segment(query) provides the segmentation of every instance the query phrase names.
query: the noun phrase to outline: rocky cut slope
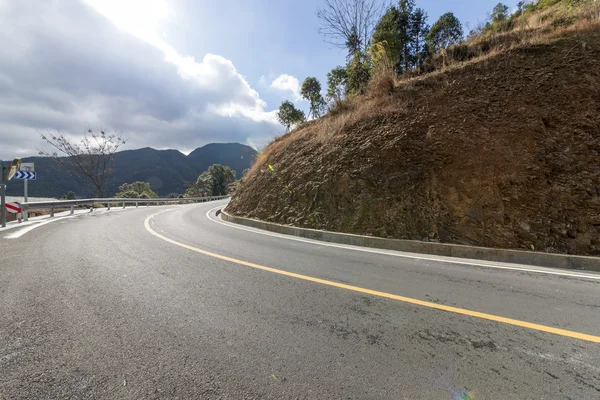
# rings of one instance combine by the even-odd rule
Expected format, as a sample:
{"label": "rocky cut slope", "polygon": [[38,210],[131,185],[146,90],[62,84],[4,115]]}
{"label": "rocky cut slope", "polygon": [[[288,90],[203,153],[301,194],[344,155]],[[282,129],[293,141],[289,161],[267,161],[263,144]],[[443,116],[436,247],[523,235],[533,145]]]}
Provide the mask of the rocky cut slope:
{"label": "rocky cut slope", "polygon": [[571,31],[533,45],[524,45],[460,65],[447,71],[404,82],[392,87],[389,95],[365,97],[358,103],[347,102],[347,110],[339,110],[275,140],[260,156],[226,210],[230,213],[284,224],[360,234],[486,246],[579,254],[600,255],[600,32],[597,25],[585,31]]}

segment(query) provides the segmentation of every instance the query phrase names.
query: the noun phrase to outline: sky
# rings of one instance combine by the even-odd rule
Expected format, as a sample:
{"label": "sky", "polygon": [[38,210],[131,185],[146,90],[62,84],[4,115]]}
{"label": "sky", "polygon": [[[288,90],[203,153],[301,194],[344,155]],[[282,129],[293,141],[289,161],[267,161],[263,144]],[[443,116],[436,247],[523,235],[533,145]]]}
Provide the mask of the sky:
{"label": "sky", "polygon": [[[318,31],[319,23],[315,13],[325,0],[22,0],[0,0],[0,159],[38,155],[38,149],[47,150],[38,132],[60,132],[73,140],[79,140],[88,128],[122,132],[127,141],[126,148],[178,149],[186,154],[198,147],[211,142],[241,142],[260,148],[285,130],[276,120],[276,110],[286,98],[306,111],[309,105],[298,96],[301,83],[307,76],[316,76],[325,87],[327,71],[345,63],[345,53],[324,42]],[[442,13],[453,11],[465,26],[465,32],[484,21],[498,0],[447,1],[441,0],[417,0],[417,6],[426,10],[431,25]],[[516,0],[503,2],[514,9]]]}

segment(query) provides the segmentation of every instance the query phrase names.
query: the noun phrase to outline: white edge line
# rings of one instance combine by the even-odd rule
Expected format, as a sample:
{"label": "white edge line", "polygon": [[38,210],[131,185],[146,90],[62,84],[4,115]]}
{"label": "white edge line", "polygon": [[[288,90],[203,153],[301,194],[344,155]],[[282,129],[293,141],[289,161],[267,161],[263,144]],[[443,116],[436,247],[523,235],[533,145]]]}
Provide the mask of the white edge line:
{"label": "white edge line", "polygon": [[264,231],[258,228],[254,229],[248,228],[231,223],[227,223],[213,219],[210,215],[211,212],[224,206],[220,205],[207,211],[206,216],[211,221],[228,227],[269,236],[306,243],[323,246],[385,255],[429,261],[448,263],[452,264],[467,265],[490,268],[520,271],[570,277],[582,278],[596,280],[600,280],[600,276],[592,275],[576,274],[565,272],[551,271],[526,268],[505,266],[494,264],[489,264],[470,262],[470,259],[462,259],[459,261],[409,254],[397,251],[390,252],[354,246],[350,246],[313,240],[304,239],[288,235],[280,234]]}
{"label": "white edge line", "polygon": [[[17,239],[21,237],[27,233],[35,229],[47,224],[65,219],[70,218],[89,215],[91,213],[88,211],[83,211],[81,212],[76,212],[72,214],[62,216],[48,217],[41,220],[41,222],[35,221],[31,221],[30,225],[28,221],[24,222],[28,225],[22,226],[17,226],[12,229],[22,228],[3,237],[5,239]],[[95,215],[107,213],[113,210],[102,209],[102,210],[95,211]],[[114,211],[121,211],[124,209],[115,207]]]}
{"label": "white edge line", "polygon": [[29,232],[37,228],[50,223],[53,222],[76,216],[76,215],[70,216],[55,217],[45,221],[37,223],[32,224],[17,231],[4,236],[5,239],[17,239]]}

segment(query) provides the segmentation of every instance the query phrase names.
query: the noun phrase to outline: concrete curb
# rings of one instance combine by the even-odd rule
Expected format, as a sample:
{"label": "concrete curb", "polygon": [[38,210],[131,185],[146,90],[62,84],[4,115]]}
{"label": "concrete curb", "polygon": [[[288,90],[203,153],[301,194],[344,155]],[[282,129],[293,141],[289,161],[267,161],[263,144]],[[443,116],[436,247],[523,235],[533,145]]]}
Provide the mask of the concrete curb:
{"label": "concrete curb", "polygon": [[328,242],[390,250],[462,258],[475,259],[508,263],[531,265],[566,269],[595,271],[600,272],[600,257],[580,256],[513,250],[479,247],[440,243],[380,238],[302,228],[266,222],[248,218],[234,216],[221,209],[221,218],[226,221],[272,232]]}

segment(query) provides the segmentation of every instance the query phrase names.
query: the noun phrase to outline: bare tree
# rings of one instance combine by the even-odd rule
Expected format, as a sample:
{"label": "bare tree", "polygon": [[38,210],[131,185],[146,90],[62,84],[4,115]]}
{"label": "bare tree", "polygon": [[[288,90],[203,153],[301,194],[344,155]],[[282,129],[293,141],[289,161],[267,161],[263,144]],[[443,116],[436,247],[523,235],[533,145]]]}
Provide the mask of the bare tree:
{"label": "bare tree", "polygon": [[42,139],[53,147],[55,151],[49,152],[38,149],[40,155],[45,156],[52,157],[58,164],[69,172],[92,183],[98,197],[102,197],[104,193],[103,189],[107,176],[112,172],[111,165],[116,153],[120,147],[126,143],[121,132],[106,133],[104,129],[98,129],[94,133],[92,129],[88,129],[83,138],[78,142],[71,141],[58,131],[56,135],[48,131],[44,132],[38,131]]}
{"label": "bare tree", "polygon": [[384,8],[380,0],[325,0],[324,7],[317,9],[316,15],[320,21],[319,33],[325,36],[325,41],[334,46],[340,48],[348,48],[348,58],[352,58],[357,51],[362,51],[366,52],[369,46],[375,27],[383,12]]}

